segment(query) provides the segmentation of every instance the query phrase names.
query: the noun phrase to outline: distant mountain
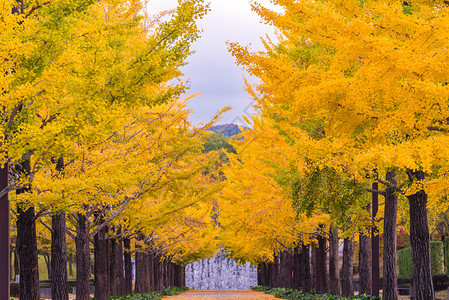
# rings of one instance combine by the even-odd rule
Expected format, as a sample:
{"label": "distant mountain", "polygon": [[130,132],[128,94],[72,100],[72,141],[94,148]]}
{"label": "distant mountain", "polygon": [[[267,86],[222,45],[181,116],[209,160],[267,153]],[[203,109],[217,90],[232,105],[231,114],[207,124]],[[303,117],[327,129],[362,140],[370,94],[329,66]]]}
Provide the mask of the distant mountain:
{"label": "distant mountain", "polygon": [[[242,132],[239,127],[239,125],[233,124],[224,124],[222,125],[217,125],[213,126],[208,129],[210,131],[222,133],[224,136],[229,137],[239,134]],[[248,127],[242,126],[241,126],[244,130],[248,129]]]}

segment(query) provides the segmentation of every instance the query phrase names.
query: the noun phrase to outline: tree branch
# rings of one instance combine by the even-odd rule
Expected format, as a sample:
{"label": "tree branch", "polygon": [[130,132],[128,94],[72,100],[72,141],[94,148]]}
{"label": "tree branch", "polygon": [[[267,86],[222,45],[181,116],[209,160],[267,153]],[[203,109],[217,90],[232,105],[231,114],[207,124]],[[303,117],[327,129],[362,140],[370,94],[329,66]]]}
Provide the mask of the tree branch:
{"label": "tree branch", "polygon": [[365,190],[369,192],[379,194],[384,196],[387,194],[383,191],[377,190],[366,188]]}

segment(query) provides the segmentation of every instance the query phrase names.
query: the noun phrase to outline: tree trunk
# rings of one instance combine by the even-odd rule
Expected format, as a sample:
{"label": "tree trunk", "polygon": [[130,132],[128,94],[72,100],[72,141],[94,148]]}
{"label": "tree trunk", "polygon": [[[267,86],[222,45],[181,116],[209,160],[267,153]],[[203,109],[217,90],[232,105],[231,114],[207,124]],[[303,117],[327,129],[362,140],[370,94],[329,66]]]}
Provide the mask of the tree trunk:
{"label": "tree trunk", "polygon": [[312,289],[312,280],[310,264],[310,246],[308,245],[301,244],[301,247],[300,254],[298,262],[299,268],[299,276],[301,284],[301,287],[302,291],[306,292],[310,292]]}
{"label": "tree trunk", "polygon": [[[124,264],[123,259],[123,250],[122,241],[116,238],[110,238],[110,243],[111,247],[110,254],[111,255],[110,260],[110,278],[111,296],[119,296],[125,294],[125,284],[123,264]],[[120,235],[121,231],[120,226],[117,231],[117,234]]]}
{"label": "tree trunk", "polygon": [[161,257],[157,251],[154,257],[154,281],[155,291],[161,292],[162,290],[162,272]]}
{"label": "tree trunk", "polygon": [[[109,251],[110,251],[109,239],[107,238],[108,228],[106,225],[105,227],[98,231],[98,233],[94,237],[94,265],[95,289],[94,296],[95,300],[108,300],[110,295],[110,284],[109,275],[110,255]],[[99,220],[101,221],[97,224],[101,224],[103,220]]]}
{"label": "tree trunk", "polygon": [[51,262],[50,255],[46,252],[42,253],[41,254],[43,255],[47,270],[48,279],[50,280],[51,278]]}
{"label": "tree trunk", "polygon": [[338,228],[334,226],[331,226],[329,252],[330,250],[329,261],[329,283],[330,293],[334,295],[340,295],[340,287],[339,264],[339,245]]}
{"label": "tree trunk", "polygon": [[370,237],[369,233],[361,233],[359,237],[359,294],[362,295],[362,294],[371,295],[371,252]]}
{"label": "tree trunk", "polygon": [[16,245],[14,249],[14,281],[20,273],[20,266],[18,253],[17,240],[16,238]]}
{"label": "tree trunk", "polygon": [[131,247],[131,242],[129,238],[125,238],[124,241],[124,246],[125,250],[124,254],[125,272],[125,294],[131,294],[132,292],[132,280],[133,282],[132,273],[132,262],[130,249]]}
{"label": "tree trunk", "polygon": [[291,265],[292,265],[290,257],[290,253],[285,250],[281,252],[280,257],[280,271],[281,269],[280,283],[281,287],[286,288],[292,288],[292,270]]}
{"label": "tree trunk", "polygon": [[9,281],[13,281],[14,278],[12,277],[14,276],[13,271],[13,256],[14,250],[13,243],[10,239],[9,259]]}
{"label": "tree trunk", "polygon": [[68,258],[68,268],[69,276],[73,276],[73,253],[69,253]]}
{"label": "tree trunk", "polygon": [[280,287],[280,283],[282,282],[280,274],[280,259],[278,254],[277,253],[274,257],[273,268],[274,266],[274,275],[273,273],[274,281],[274,287]]}
{"label": "tree trunk", "polygon": [[51,289],[52,299],[64,300],[68,300],[68,293],[67,256],[66,233],[66,217],[65,213],[61,213],[52,216],[52,228],[51,251]]}
{"label": "tree trunk", "polygon": [[[135,282],[135,293],[144,293],[145,291],[145,283],[144,279],[146,274],[145,254],[143,253],[141,245],[137,244],[136,243],[135,266],[136,275]],[[139,240],[141,239],[143,238],[139,238]]]}
{"label": "tree trunk", "polygon": [[84,214],[78,213],[77,216],[77,225],[76,248],[76,265],[77,269],[76,276],[76,300],[90,300],[90,285],[89,281],[90,275],[90,268],[91,266],[90,262],[89,239],[89,230],[88,219]]}
{"label": "tree trunk", "polygon": [[397,241],[397,231],[396,227],[397,219],[397,195],[395,189],[397,185],[395,177],[396,177],[395,171],[389,171],[386,175],[386,181],[390,183],[390,186],[385,189],[385,202],[384,225],[384,237],[383,260],[383,292],[382,296],[383,300],[398,300],[397,281],[397,255],[396,251]]}
{"label": "tree trunk", "polygon": [[354,245],[354,241],[353,237],[351,238],[345,238],[344,241],[343,257],[342,274],[342,279],[341,283],[342,287],[342,297],[350,297],[354,296],[353,277],[353,257],[354,253],[353,251]]}
{"label": "tree trunk", "polygon": [[33,206],[24,211],[19,203],[17,211],[18,212],[17,227],[17,244],[19,257],[20,269],[19,298],[21,300],[40,300],[39,283],[38,252],[37,245],[35,219],[35,211]]}
{"label": "tree trunk", "polygon": [[[432,279],[430,253],[430,236],[427,215],[427,195],[423,189],[414,194],[407,196],[410,208],[410,238],[412,259],[413,275],[413,297],[417,300],[431,300],[435,299]],[[425,180],[425,175],[423,171],[409,171],[410,175],[417,180]]]}
{"label": "tree trunk", "polygon": [[150,290],[153,291],[157,289],[155,285],[155,273],[154,269],[155,265],[155,254],[156,256],[154,249],[150,248],[149,252],[148,261],[148,274],[150,285]]}
{"label": "tree trunk", "polygon": [[144,260],[145,264],[144,266],[145,270],[145,274],[144,281],[145,292],[148,292],[152,290],[151,279],[150,280],[151,269],[151,265],[150,267],[151,261],[151,255],[149,252],[149,250],[147,250],[144,254]]}
{"label": "tree trunk", "polygon": [[315,271],[315,290],[321,293],[328,293],[329,289],[328,288],[327,272],[326,251],[326,241],[320,234],[317,238],[318,247],[315,248],[316,252],[314,265]]}

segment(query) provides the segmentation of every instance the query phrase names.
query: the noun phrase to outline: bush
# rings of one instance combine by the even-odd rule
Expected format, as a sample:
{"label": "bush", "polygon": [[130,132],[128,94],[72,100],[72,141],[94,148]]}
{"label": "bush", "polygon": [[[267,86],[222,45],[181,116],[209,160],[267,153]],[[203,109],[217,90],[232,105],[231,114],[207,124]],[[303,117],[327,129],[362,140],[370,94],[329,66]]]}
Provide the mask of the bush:
{"label": "bush", "polygon": [[449,238],[448,238],[444,240],[444,245],[445,261],[446,273],[449,273]]}
{"label": "bush", "polygon": [[[431,256],[431,260],[432,274],[435,275],[444,274],[444,247],[443,242],[439,241],[431,241],[430,244]],[[398,268],[399,266],[398,275],[401,276],[412,276],[412,267],[411,248],[409,247],[398,251]]]}
{"label": "bush", "polygon": [[162,294],[161,294],[157,292],[153,292],[137,294],[131,294],[123,296],[115,296],[108,298],[111,300],[158,300],[162,299],[163,295],[178,295],[190,289],[187,287],[172,287],[170,288],[163,288]]}
{"label": "bush", "polygon": [[380,300],[381,298],[373,296],[365,295],[360,295],[352,297],[347,298],[337,295],[323,294],[319,294],[315,292],[311,292],[307,293],[297,290],[284,288],[272,288],[264,286],[256,286],[251,288],[254,290],[267,293],[272,294],[276,297],[285,299],[300,300],[342,300],[347,299],[356,300]]}

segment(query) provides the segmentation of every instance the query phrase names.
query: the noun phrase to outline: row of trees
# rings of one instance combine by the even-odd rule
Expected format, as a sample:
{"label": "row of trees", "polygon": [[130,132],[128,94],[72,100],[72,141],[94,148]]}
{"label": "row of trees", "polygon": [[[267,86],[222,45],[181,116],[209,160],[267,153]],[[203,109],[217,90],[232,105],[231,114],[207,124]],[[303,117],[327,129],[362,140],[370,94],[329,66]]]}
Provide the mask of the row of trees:
{"label": "row of trees", "polygon": [[[439,216],[446,213],[448,138],[448,41],[449,8],[441,1],[280,1],[272,1],[281,7],[281,12],[275,12],[254,3],[253,9],[267,23],[277,27],[277,40],[264,39],[265,51],[254,52],[236,43],[229,43],[229,50],[247,71],[260,79],[260,83],[247,88],[259,113],[252,121],[253,129],[242,132],[243,140],[234,142],[237,155],[230,155],[230,166],[224,171],[228,182],[220,201],[221,221],[226,231],[224,240],[232,255],[255,262],[273,261],[285,248],[291,252],[300,245],[314,243],[319,249],[323,238],[329,239],[332,262],[332,248],[338,235],[345,239],[345,249],[351,252],[354,235],[360,235],[361,257],[370,257],[366,242],[371,222],[369,207],[372,192],[384,198],[376,223],[383,235],[383,299],[397,299],[396,231],[398,222],[409,232],[412,249],[414,293],[414,299],[434,299],[430,264],[429,223],[434,226]],[[326,285],[322,290],[338,293],[338,267],[329,263],[330,290]],[[380,189],[371,189],[373,180],[381,185]],[[371,293],[363,281],[361,292]],[[342,286],[343,295],[353,293]],[[350,269],[343,265],[343,274]],[[361,271],[366,263],[360,262]]]}
{"label": "row of trees", "polygon": [[[19,260],[20,284],[20,299],[39,299],[38,252],[36,222],[51,232],[50,276],[53,299],[68,299],[67,276],[67,233],[74,240],[76,247],[76,299],[89,299],[90,247],[92,243],[94,255],[95,299],[108,299],[109,295],[130,292],[130,254],[136,253],[137,266],[136,291],[160,290],[163,285],[182,284],[182,264],[212,252],[217,248],[210,217],[213,206],[212,196],[220,187],[214,167],[216,152],[203,152],[204,131],[191,125],[188,120],[187,100],[179,100],[188,87],[179,78],[192,44],[200,35],[195,22],[206,14],[209,7],[202,1],[181,0],[173,10],[151,15],[147,10],[152,6],[144,1],[75,1],[59,0],[47,2],[5,0],[0,5],[0,102],[2,106],[0,160],[4,170],[9,169],[9,184],[0,191],[1,196],[10,194],[13,217],[16,222],[16,247]],[[150,272],[157,274],[148,282]]]}

